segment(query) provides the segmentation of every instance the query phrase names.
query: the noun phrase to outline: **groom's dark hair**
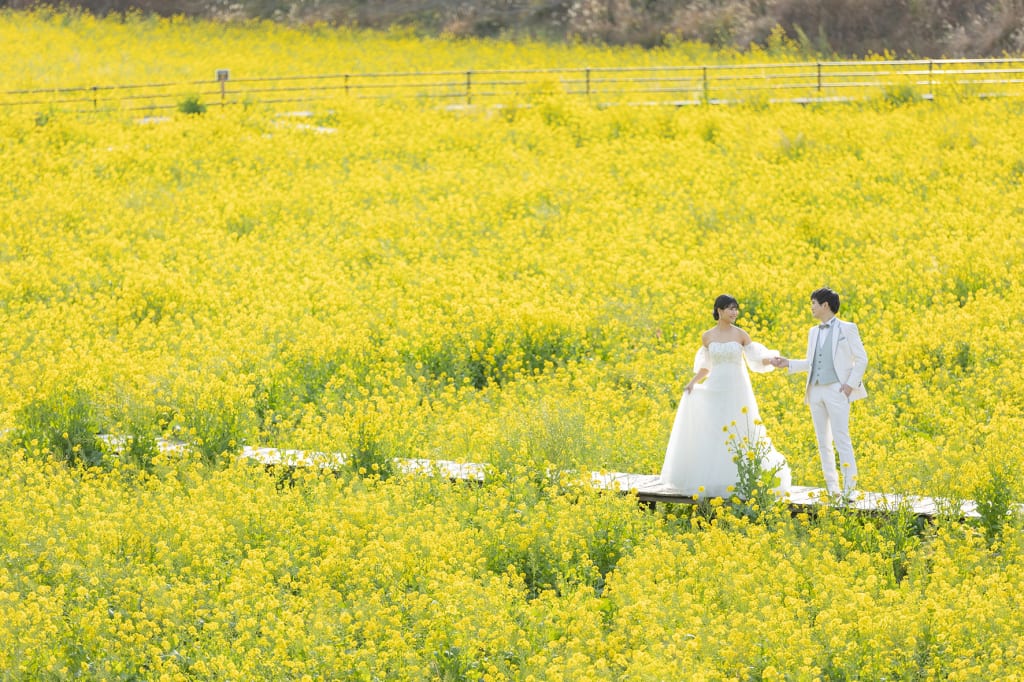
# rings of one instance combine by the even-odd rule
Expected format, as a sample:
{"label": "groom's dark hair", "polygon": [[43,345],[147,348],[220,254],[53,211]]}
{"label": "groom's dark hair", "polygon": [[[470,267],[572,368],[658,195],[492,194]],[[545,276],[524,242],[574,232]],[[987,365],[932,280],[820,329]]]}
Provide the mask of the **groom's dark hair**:
{"label": "groom's dark hair", "polygon": [[733,297],[726,294],[722,294],[717,297],[714,303],[713,318],[718,321],[719,315],[718,311],[733,307],[739,308],[738,301]]}
{"label": "groom's dark hair", "polygon": [[840,306],[840,299],[838,294],[834,291],[827,287],[823,287],[818,289],[811,293],[810,298],[820,304],[826,304],[834,315],[839,312]]}

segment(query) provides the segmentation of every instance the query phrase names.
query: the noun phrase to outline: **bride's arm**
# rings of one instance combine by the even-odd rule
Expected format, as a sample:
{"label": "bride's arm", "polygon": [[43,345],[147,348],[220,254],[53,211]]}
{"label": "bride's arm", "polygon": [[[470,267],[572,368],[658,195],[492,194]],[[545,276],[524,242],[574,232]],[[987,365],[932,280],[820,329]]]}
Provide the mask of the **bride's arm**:
{"label": "bride's arm", "polygon": [[701,382],[710,372],[711,368],[711,364],[709,352],[706,346],[702,344],[694,359],[694,369],[695,375],[684,389],[686,393],[690,393],[695,385]]}
{"label": "bride's arm", "polygon": [[690,393],[696,385],[702,381],[710,372],[710,370],[706,368],[701,368],[698,372],[685,387],[684,390],[686,393]]}
{"label": "bride's arm", "polygon": [[752,341],[743,346],[744,353],[749,369],[754,372],[764,373],[772,371],[776,368],[772,362],[774,358],[779,356],[778,350],[771,350],[759,343]]}

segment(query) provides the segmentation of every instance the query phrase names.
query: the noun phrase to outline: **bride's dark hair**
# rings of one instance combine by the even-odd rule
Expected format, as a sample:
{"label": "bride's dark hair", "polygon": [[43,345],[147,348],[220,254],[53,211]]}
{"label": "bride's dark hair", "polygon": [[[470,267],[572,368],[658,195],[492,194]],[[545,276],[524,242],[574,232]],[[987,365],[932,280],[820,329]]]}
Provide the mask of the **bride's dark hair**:
{"label": "bride's dark hair", "polygon": [[713,316],[716,321],[719,319],[719,312],[717,311],[733,307],[739,308],[738,301],[733,297],[726,294],[722,294],[715,299],[714,306]]}

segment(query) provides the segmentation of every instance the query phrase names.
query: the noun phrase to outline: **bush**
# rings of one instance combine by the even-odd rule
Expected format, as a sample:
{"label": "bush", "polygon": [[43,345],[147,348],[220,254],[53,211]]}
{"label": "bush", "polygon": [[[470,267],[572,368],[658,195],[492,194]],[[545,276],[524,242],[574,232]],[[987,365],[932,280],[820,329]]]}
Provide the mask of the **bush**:
{"label": "bush", "polygon": [[388,435],[384,416],[372,409],[351,416],[349,423],[349,435],[347,457],[347,462],[352,470],[360,476],[378,477],[383,480],[390,477],[394,471],[394,447]]}
{"label": "bush", "polygon": [[225,455],[236,455],[258,430],[253,390],[242,377],[229,377],[225,379],[212,379],[198,380],[186,388],[188,392],[186,407],[182,408],[175,419],[175,427],[189,444],[199,452],[204,462],[210,464],[220,464]]}
{"label": "bush", "polygon": [[892,106],[898,106],[906,104],[915,103],[921,101],[922,97],[912,85],[906,84],[887,86],[883,95],[883,100],[888,104]]}
{"label": "bush", "polygon": [[734,504],[731,509],[734,514],[754,520],[759,519],[773,511],[780,511],[782,503],[777,495],[772,490],[781,484],[779,473],[783,464],[769,466],[770,442],[764,437],[761,422],[755,422],[752,427],[747,424],[747,435],[741,436],[737,428],[733,427],[727,442],[737,468],[737,484],[735,488]]}
{"label": "bush", "polygon": [[97,436],[99,429],[95,406],[88,392],[81,388],[71,388],[64,390],[58,390],[28,402],[18,412],[16,418],[15,441],[28,452],[37,451],[48,454],[69,465],[80,464],[87,466],[96,466],[103,462],[104,453],[102,445]]}
{"label": "bush", "polygon": [[199,95],[189,95],[178,103],[178,110],[182,113],[193,115],[198,115],[203,114],[207,111],[207,107],[201,100]]}
{"label": "bush", "polygon": [[974,494],[977,510],[980,517],[979,522],[984,531],[987,540],[992,544],[1001,536],[1003,529],[1009,519],[1013,504],[1013,488],[1007,475],[997,465],[990,465],[989,478],[985,483],[977,487]]}

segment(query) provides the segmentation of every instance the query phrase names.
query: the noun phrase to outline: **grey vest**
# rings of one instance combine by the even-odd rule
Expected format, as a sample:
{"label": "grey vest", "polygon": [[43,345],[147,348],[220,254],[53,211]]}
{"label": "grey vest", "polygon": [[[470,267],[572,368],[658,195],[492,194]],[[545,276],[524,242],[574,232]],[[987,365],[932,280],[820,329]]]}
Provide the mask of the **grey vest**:
{"label": "grey vest", "polygon": [[825,385],[840,382],[834,366],[832,334],[836,332],[837,323],[833,323],[826,332],[824,340],[819,340],[813,360],[811,378],[811,383]]}

